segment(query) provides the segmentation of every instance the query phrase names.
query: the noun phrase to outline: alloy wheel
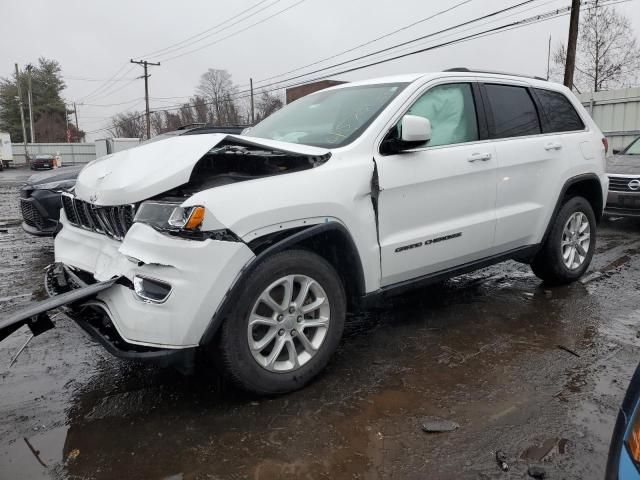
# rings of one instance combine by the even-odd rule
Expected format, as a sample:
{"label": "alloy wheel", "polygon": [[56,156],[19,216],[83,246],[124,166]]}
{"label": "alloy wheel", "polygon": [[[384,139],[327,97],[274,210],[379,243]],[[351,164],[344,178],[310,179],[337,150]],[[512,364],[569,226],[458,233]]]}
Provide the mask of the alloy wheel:
{"label": "alloy wheel", "polygon": [[296,370],[305,364],[317,354],[327,335],[330,321],[330,307],[329,300],[322,286],[312,278],[305,275],[288,275],[275,281],[266,288],[257,299],[251,311],[248,324],[248,344],[254,359],[266,370],[278,373],[286,373]]}
{"label": "alloy wheel", "polygon": [[581,267],[587,256],[591,242],[589,221],[586,215],[581,212],[574,212],[569,218],[565,224],[562,235],[561,248],[563,261],[566,267],[571,270],[575,270]]}

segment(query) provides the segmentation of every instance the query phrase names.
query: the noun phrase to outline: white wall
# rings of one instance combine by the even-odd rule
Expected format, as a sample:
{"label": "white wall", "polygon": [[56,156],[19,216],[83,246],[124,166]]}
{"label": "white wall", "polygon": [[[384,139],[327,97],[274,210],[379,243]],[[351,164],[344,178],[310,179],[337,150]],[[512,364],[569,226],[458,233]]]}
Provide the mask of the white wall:
{"label": "white wall", "polygon": [[581,94],[578,97],[610,142],[610,148],[620,149],[627,145],[634,139],[640,135],[640,87],[615,90]]}
{"label": "white wall", "polygon": [[[34,144],[28,144],[28,150],[31,155],[38,154],[54,154],[59,153],[62,159],[62,164],[72,164],[87,163],[96,158],[95,143],[36,143]],[[14,158],[13,165],[23,165],[26,163],[24,143],[12,143],[13,154]]]}

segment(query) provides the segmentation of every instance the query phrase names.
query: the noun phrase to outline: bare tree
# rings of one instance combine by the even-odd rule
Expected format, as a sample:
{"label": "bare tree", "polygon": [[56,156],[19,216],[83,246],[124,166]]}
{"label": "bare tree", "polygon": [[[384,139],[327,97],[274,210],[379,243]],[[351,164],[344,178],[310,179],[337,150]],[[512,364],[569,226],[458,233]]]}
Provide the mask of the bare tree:
{"label": "bare tree", "polygon": [[153,111],[155,112],[151,112],[150,119],[151,129],[153,135],[157,135],[163,133],[167,131],[165,126],[163,113],[158,111]]}
{"label": "bare tree", "polygon": [[112,126],[109,130],[110,134],[115,137],[136,138],[142,138],[146,132],[146,125],[143,112],[128,112],[118,114],[112,117]]}
{"label": "bare tree", "polygon": [[256,104],[256,121],[260,121],[269,116],[276,111],[282,108],[283,104],[282,98],[276,95],[272,94],[268,92],[263,92],[260,97]]}
{"label": "bare tree", "polygon": [[201,96],[205,98],[207,103],[210,103],[211,119],[213,124],[220,125],[236,124],[239,123],[239,115],[238,110],[234,102],[233,97],[237,91],[237,87],[233,83],[230,75],[226,70],[210,69],[201,76],[200,84],[197,88],[197,93]]}
{"label": "bare tree", "polygon": [[[575,85],[579,91],[598,91],[627,86],[635,80],[634,76],[640,66],[640,48],[628,18],[620,13],[613,7],[601,7],[585,9],[581,18],[576,58]],[[564,69],[566,58],[566,47],[562,45],[555,50],[553,57],[554,67],[554,77],[558,77]]]}
{"label": "bare tree", "polygon": [[196,95],[191,100],[195,114],[194,118],[196,123],[207,123],[211,121],[209,114],[208,107],[206,104],[206,100],[204,97]]}

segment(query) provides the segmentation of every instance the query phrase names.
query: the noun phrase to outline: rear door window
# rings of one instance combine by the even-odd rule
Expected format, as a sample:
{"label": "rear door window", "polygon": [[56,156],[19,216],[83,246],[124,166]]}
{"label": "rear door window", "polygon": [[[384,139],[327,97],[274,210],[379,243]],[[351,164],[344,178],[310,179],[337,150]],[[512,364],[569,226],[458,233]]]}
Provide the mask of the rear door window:
{"label": "rear door window", "polygon": [[571,103],[562,93],[542,89],[534,89],[544,113],[543,126],[544,133],[562,132],[584,130],[585,126],[580,117]]}
{"label": "rear door window", "polygon": [[496,139],[541,134],[541,127],[537,109],[526,87],[492,84],[485,84],[485,90],[493,120],[489,122],[490,132],[490,137]]}

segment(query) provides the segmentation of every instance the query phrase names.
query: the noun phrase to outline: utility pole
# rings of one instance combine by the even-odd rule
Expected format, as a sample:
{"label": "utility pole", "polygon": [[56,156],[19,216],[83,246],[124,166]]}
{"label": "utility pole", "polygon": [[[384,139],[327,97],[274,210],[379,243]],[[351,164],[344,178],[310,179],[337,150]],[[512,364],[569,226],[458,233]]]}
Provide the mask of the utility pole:
{"label": "utility pole", "polygon": [[572,0],[569,34],[566,58],[564,80],[564,84],[568,89],[573,89],[577,42],[579,26],[580,4],[580,0]]}
{"label": "utility pole", "polygon": [[251,77],[250,79],[250,96],[251,116],[251,124],[253,125],[255,124],[254,107],[254,100],[253,81]]}
{"label": "utility pole", "polygon": [[15,66],[16,74],[16,79],[18,94],[18,99],[21,117],[22,131],[25,150],[25,157],[28,162],[29,156],[28,149],[26,131],[25,124],[24,111],[21,93],[21,88],[20,81],[18,64],[16,62]]}
{"label": "utility pole", "polygon": [[32,99],[32,65],[27,65],[26,69],[28,73],[28,103],[29,113],[30,135],[30,140],[32,144],[35,143],[35,138],[33,118]]}
{"label": "utility pole", "polygon": [[78,120],[76,103],[74,101],[73,105],[74,109],[75,123],[76,130],[78,137],[78,143],[80,139],[79,135],[80,129],[79,130]]}
{"label": "utility pole", "polygon": [[550,65],[551,49],[552,37],[550,34],[549,38],[548,47],[548,54],[547,71],[547,75],[546,77],[547,81],[549,80],[550,76]]}
{"label": "utility pole", "polygon": [[148,79],[150,75],[148,75],[148,66],[160,66],[160,63],[153,63],[146,60],[135,61],[131,58],[130,62],[136,64],[144,66],[144,74],[142,77],[145,81],[145,91],[146,113],[146,129],[147,139],[151,138],[150,137],[150,111],[149,104],[148,83]]}

